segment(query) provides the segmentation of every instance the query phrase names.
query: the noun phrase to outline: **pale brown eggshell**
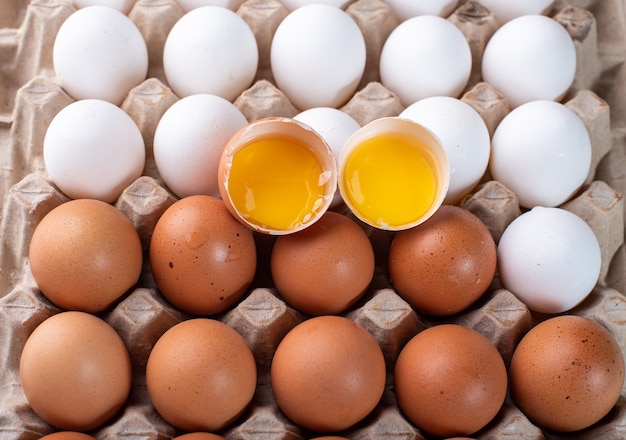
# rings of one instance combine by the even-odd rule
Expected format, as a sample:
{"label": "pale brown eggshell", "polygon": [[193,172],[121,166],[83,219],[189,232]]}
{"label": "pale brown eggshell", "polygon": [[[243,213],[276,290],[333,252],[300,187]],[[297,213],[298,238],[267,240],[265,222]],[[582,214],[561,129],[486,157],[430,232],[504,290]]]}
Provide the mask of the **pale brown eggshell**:
{"label": "pale brown eggshell", "polygon": [[157,221],[151,240],[149,254],[151,270],[158,288],[165,298],[176,307],[186,312],[198,315],[212,315],[225,311],[245,295],[254,278],[257,260],[256,247],[252,232],[235,219],[227,210],[222,200],[208,195],[196,195],[180,199],[168,208]]}
{"label": "pale brown eggshell", "polygon": [[547,429],[566,432],[576,431],[592,425],[605,416],[613,407],[619,399],[624,381],[624,358],[618,343],[606,328],[590,319],[573,315],[564,315],[547,319],[534,327],[522,338],[513,355],[510,366],[511,393],[515,402],[533,423]]}
{"label": "pale brown eggshell", "polygon": [[138,281],[142,267],[143,256],[139,235],[128,218],[112,205],[101,201],[89,199],[75,199],[62,204],[52,210],[43,218],[34,231],[30,244],[29,257],[32,274],[40,289],[47,298],[61,308],[95,313],[107,309],[126,293]]}
{"label": "pale brown eggshell", "polygon": [[73,431],[61,431],[55,433],[49,434],[42,437],[38,440],[95,440],[95,437],[91,436],[87,434]]}
{"label": "pale brown eggshell", "polygon": [[219,435],[211,433],[199,432],[195,432],[193,433],[189,433],[178,436],[171,440],[225,440],[225,438]]}
{"label": "pale brown eggshell", "polygon": [[484,427],[496,416],[504,401],[507,389],[507,374],[504,362],[495,346],[483,335],[472,329],[455,324],[439,324],[422,331],[408,342],[399,354],[394,371],[394,386],[399,405],[404,414],[418,427],[434,435],[442,437],[469,435]]}
{"label": "pale brown eggshell", "polygon": [[370,413],[379,402],[385,386],[385,363],[382,351],[373,336],[361,326],[345,317],[327,315],[311,318],[294,327],[281,341],[274,355],[271,367],[271,385],[278,405],[288,418],[300,426],[318,432],[335,432],[351,427]]}
{"label": "pale brown eggshell", "polygon": [[174,426],[187,431],[217,431],[229,425],[243,412],[252,399],[256,387],[257,373],[255,360],[251,350],[241,335],[232,328],[217,320],[205,318],[197,318],[181,322],[172,327],[163,334],[156,343],[149,356],[146,368],[146,380],[149,396],[157,412],[166,420]]}
{"label": "pale brown eggshell", "polygon": [[344,215],[336,212],[328,211],[315,223],[303,230],[292,234],[279,236],[274,243],[271,256],[271,274],[277,290],[288,304],[301,311],[312,315],[331,314],[338,314],[346,310],[362,296],[371,282],[375,267],[374,251],[368,236],[358,224]]}
{"label": "pale brown eggshell", "polygon": [[394,236],[389,253],[389,274],[395,290],[417,311],[433,316],[447,316],[463,311],[481,297],[491,284],[496,270],[497,256],[495,242],[489,230],[481,220],[469,211],[461,207],[450,205],[443,205],[425,222],[413,228],[401,231]]}
{"label": "pale brown eggshell", "polygon": [[347,437],[333,436],[324,436],[320,437],[316,437],[311,439],[312,440],[348,440],[348,438]]}
{"label": "pale brown eggshell", "polygon": [[112,418],[126,402],[131,386],[132,368],[129,354],[122,340],[112,327],[96,316],[78,311],[69,311],[56,314],[42,322],[29,337],[23,349],[20,360],[20,378],[24,392],[31,407],[44,420],[52,425],[64,430],[87,431],[98,427]]}

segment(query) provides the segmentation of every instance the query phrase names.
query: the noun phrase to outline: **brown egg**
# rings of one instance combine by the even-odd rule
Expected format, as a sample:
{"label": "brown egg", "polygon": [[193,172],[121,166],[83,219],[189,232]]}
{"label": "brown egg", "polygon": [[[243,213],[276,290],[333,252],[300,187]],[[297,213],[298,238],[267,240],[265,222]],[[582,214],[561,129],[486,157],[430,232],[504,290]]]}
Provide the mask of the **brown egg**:
{"label": "brown egg", "polygon": [[162,215],[155,226],[151,240],[149,253],[151,269],[158,288],[165,298],[179,309],[193,314],[204,315],[220,313],[232,306],[245,295],[255,275],[257,258],[255,244],[252,232],[236,220],[228,211],[220,199],[205,195],[197,195],[181,199],[169,207]]}
{"label": "brown egg", "polygon": [[551,318],[535,326],[521,340],[513,355],[510,366],[510,383],[512,397],[518,406],[532,422],[546,429],[567,432],[579,430],[592,425],[605,416],[614,406],[619,399],[624,381],[624,359],[621,349],[610,332],[603,326],[586,318],[572,315],[565,315]]}
{"label": "brown egg", "polygon": [[364,293],[372,280],[375,264],[373,247],[368,237],[362,228],[346,216],[335,212],[326,212],[316,223],[301,231],[292,234],[280,236],[276,239],[271,256],[271,272],[276,288],[286,302],[298,310],[312,315],[335,314],[343,312],[356,302]]}
{"label": "brown egg", "polygon": [[397,233],[392,242],[389,253],[389,274],[395,290],[417,311],[434,316],[446,316],[463,311],[483,295],[492,282],[496,269],[497,256],[495,241],[484,223],[468,210],[453,205],[443,205],[433,216],[421,225]]}
{"label": "brown egg", "polygon": [[171,440],[225,440],[225,438],[216,434],[200,432],[196,432],[194,433],[189,433],[178,436]]}
{"label": "brown egg", "polygon": [[317,437],[310,439],[313,440],[350,440],[346,437],[334,436],[323,436],[321,437]]}
{"label": "brown egg", "polygon": [[47,298],[61,308],[95,313],[107,309],[128,291],[138,281],[142,267],[142,250],[139,236],[129,219],[113,206],[99,200],[83,199],[75,199],[62,204],[51,211],[43,218],[34,231],[30,244],[29,255],[31,270],[34,278],[42,292]]}
{"label": "brown egg", "polygon": [[313,440],[350,440],[346,437],[334,436],[323,436],[321,437],[317,437],[310,439]]}
{"label": "brown egg", "polygon": [[61,431],[63,432],[58,432],[46,435],[40,438],[39,440],[96,440],[95,437],[91,436],[87,434],[73,431]]}
{"label": "brown egg", "polygon": [[216,431],[225,427],[235,420],[244,410],[252,399],[256,386],[257,374],[254,356],[242,336],[229,326],[215,319],[198,318],[180,322],[169,329],[158,339],[149,356],[146,369],[146,380],[148,392],[154,407],[164,419],[176,427],[189,431]]}
{"label": "brown egg", "polygon": [[444,437],[469,435],[481,429],[495,417],[504,402],[507,389],[507,374],[504,362],[496,348],[486,337],[474,330],[455,324],[440,324],[422,331],[415,336],[407,343],[398,356],[394,372],[395,390],[399,406],[406,416],[418,427],[434,435]]}
{"label": "brown egg", "polygon": [[42,419],[63,430],[86,431],[98,427],[113,417],[126,401],[130,390],[132,370],[129,354],[121,338],[106,322],[91,314],[75,311],[69,311],[54,315],[42,322],[27,339],[21,354],[19,372],[24,393],[31,407]]}
{"label": "brown egg", "polygon": [[348,428],[361,420],[374,409],[381,397],[385,386],[385,363],[382,351],[373,336],[361,326],[344,317],[328,315],[311,318],[294,327],[283,339],[278,346],[271,365],[271,385],[278,405],[287,417],[299,426],[319,432],[333,432]]}

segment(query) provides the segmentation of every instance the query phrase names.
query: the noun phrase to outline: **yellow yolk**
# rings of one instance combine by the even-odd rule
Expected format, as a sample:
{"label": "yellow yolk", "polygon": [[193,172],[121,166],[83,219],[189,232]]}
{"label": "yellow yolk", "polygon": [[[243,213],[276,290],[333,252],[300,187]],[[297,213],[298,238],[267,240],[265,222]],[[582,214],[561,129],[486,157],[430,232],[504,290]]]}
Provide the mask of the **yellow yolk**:
{"label": "yellow yolk", "polygon": [[412,223],[425,214],[435,202],[438,190],[438,168],[435,160],[427,145],[406,136],[389,134],[368,139],[354,149],[346,160],[343,173],[344,196],[363,219],[382,228],[391,229]]}
{"label": "yellow yolk", "polygon": [[324,203],[324,195],[325,185],[328,179],[312,151],[304,144],[291,139],[281,138],[272,138],[250,142],[234,155],[228,179],[229,194],[234,207],[249,222],[265,228],[277,230],[290,230],[313,219],[313,215]]}

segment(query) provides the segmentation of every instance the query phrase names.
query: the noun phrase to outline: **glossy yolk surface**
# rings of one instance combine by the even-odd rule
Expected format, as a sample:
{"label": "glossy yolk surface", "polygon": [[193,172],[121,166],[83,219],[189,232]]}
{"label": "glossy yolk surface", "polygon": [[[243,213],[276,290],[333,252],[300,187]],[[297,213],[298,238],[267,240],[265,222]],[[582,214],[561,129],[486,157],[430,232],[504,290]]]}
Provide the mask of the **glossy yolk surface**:
{"label": "glossy yolk surface", "polygon": [[310,149],[305,144],[286,138],[255,140],[237,152],[233,158],[228,183],[230,196],[234,206],[248,221],[257,225],[276,230],[287,230],[295,228],[302,223],[310,221],[314,212],[320,208],[324,201],[325,180],[323,171],[318,161]]}
{"label": "glossy yolk surface", "polygon": [[438,187],[435,162],[426,145],[412,139],[399,135],[384,135],[368,139],[355,149],[346,160],[343,176],[345,192],[344,196],[360,214],[362,218],[384,228],[400,227],[416,220],[428,211],[436,199]]}

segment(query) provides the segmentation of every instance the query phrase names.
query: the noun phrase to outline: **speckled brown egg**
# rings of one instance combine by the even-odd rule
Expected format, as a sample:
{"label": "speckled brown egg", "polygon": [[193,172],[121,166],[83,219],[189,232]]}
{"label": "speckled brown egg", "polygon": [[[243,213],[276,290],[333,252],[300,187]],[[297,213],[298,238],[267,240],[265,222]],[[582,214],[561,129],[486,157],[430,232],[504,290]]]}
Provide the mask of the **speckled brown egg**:
{"label": "speckled brown egg", "polygon": [[496,246],[492,236],[484,223],[469,211],[457,206],[443,205],[430,219],[416,227],[398,232],[393,239],[389,252],[389,274],[395,290],[416,310],[429,315],[440,316],[452,315],[466,309],[485,293],[492,281],[495,274],[497,259]]}
{"label": "speckled brown egg", "polygon": [[235,219],[228,211],[221,199],[205,195],[197,195],[180,199],[169,207],[162,215],[155,226],[151,240],[149,253],[151,269],[158,289],[168,301],[181,310],[198,315],[211,315],[225,311],[243,297],[254,278],[257,260],[256,247],[252,232]]}
{"label": "speckled brown egg", "polygon": [[444,437],[469,435],[484,427],[496,416],[504,401],[507,389],[507,374],[504,362],[496,347],[483,335],[472,329],[455,324],[441,324],[429,328],[420,332],[407,343],[398,356],[394,372],[394,387],[399,406],[405,415],[418,427],[436,436]]}
{"label": "speckled brown egg", "polygon": [[597,422],[611,410],[619,399],[624,381],[624,359],[621,349],[610,332],[603,326],[589,319],[572,315],[564,315],[548,319],[533,327],[522,339],[514,352],[510,366],[510,379],[511,393],[515,402],[531,421],[546,429],[567,432],[583,429]]}
{"label": "speckled brown egg", "polygon": [[52,425],[64,430],[87,431],[100,426],[112,418],[125,403],[130,391],[132,372],[130,356],[120,336],[103,320],[91,314],[77,311],[69,311],[56,314],[45,320],[36,328],[26,341],[21,355],[19,371],[22,387],[29,404],[40,417]]}
{"label": "speckled brown egg", "polygon": [[146,383],[150,398],[157,412],[167,421],[176,427],[188,431],[217,431],[231,424],[245,409],[252,399],[256,387],[257,373],[255,359],[244,338],[232,328],[216,319],[197,318],[184,321],[175,325],[168,330],[158,339],[149,356],[146,368]]}
{"label": "speckled brown egg", "polygon": [[112,205],[98,200],[84,199],[75,199],[62,204],[50,211],[36,227],[30,243],[29,258],[32,274],[39,288],[46,297],[61,308],[95,313],[107,309],[137,283],[141,272],[143,257],[139,235],[128,218]]}
{"label": "speckled brown egg", "polygon": [[362,228],[354,221],[344,215],[334,212],[327,212],[315,223],[301,231],[287,235],[278,236],[271,252],[271,274],[277,290],[288,304],[301,311],[313,315],[341,313],[354,304],[364,293],[372,280],[375,265],[374,252],[371,242]]}
{"label": "speckled brown egg", "polygon": [[382,351],[373,336],[365,329],[353,321],[340,316],[326,315],[309,319],[292,328],[278,345],[271,364],[271,386],[278,405],[285,415],[299,426],[318,432],[335,432],[351,427],[370,413],[380,400],[384,389],[386,376],[385,363]]}

